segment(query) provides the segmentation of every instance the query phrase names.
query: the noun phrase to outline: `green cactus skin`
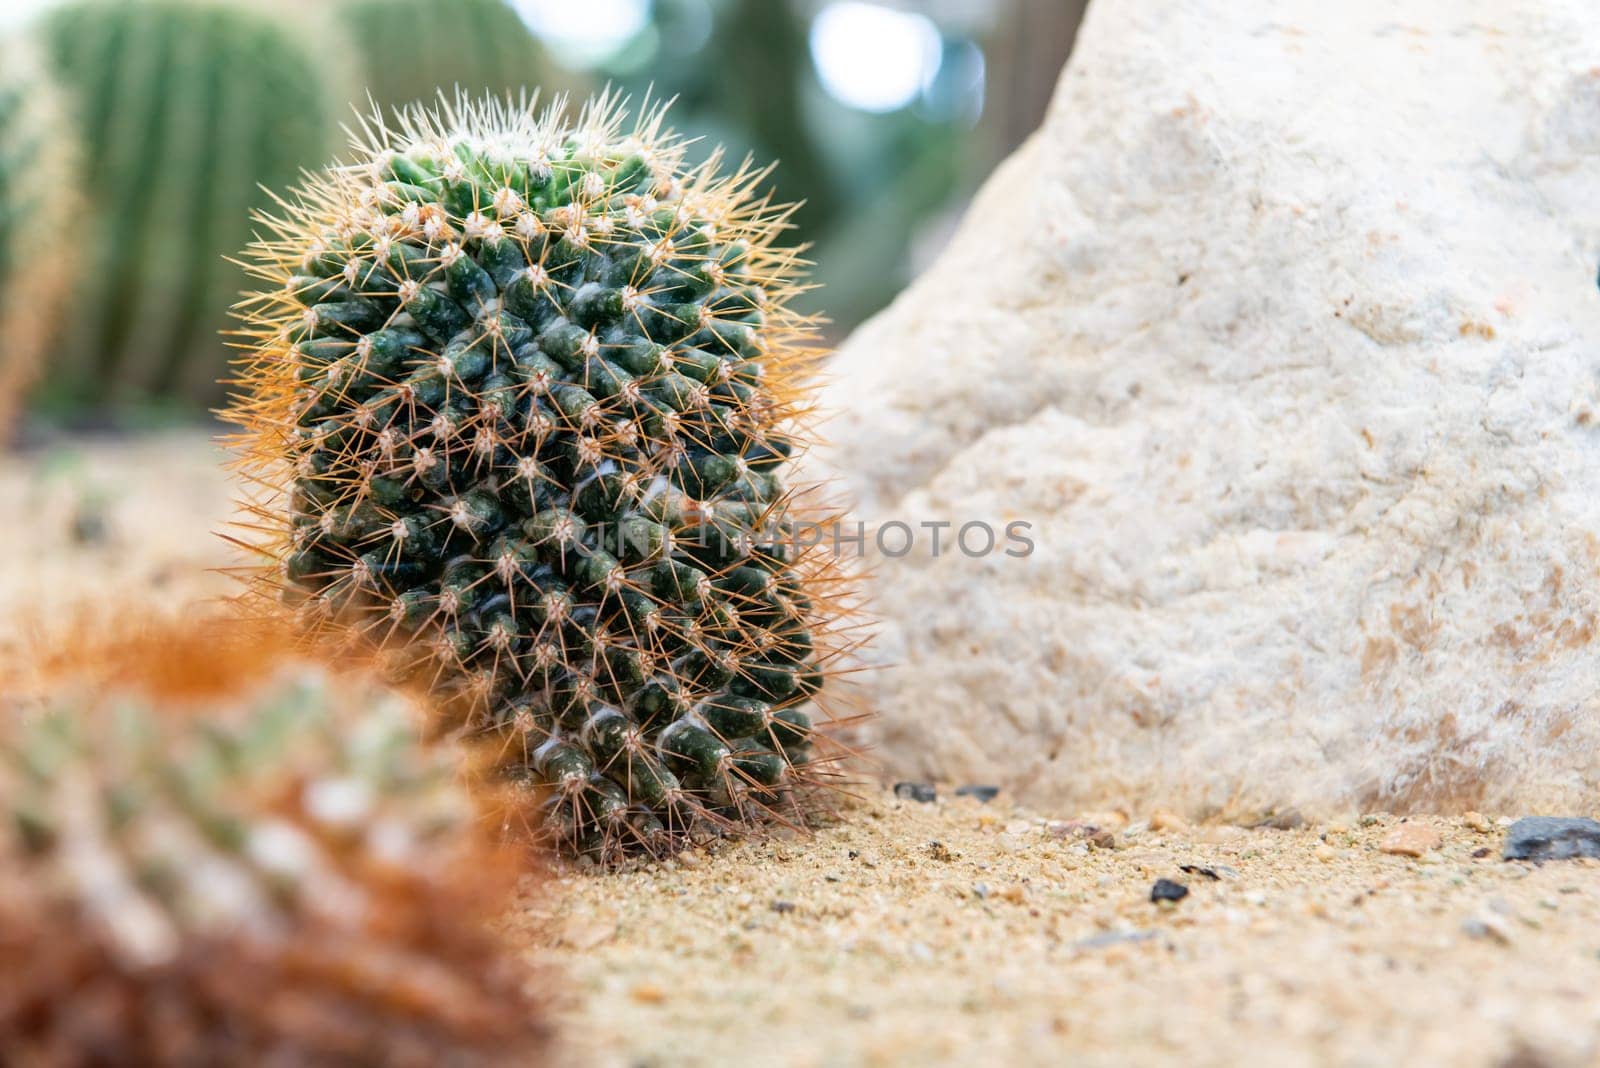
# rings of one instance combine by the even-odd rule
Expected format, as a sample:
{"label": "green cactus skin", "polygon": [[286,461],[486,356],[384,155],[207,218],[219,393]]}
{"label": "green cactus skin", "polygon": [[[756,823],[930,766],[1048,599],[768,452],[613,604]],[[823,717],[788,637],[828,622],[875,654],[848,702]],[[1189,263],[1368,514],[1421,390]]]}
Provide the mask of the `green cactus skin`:
{"label": "green cactus skin", "polygon": [[[0,870],[0,1050],[18,1064],[250,1064],[537,1063],[546,1038],[544,1018],[511,952],[492,936],[487,923],[509,898],[510,871],[496,863],[476,806],[458,780],[458,760],[418,744],[413,712],[395,695],[288,661],[263,673],[256,650],[222,651],[204,634],[181,634],[114,650],[108,684],[82,688],[78,650],[66,653],[75,677],[22,711],[0,704]],[[219,693],[181,693],[204,674],[222,681]]]}
{"label": "green cactus skin", "polygon": [[553,89],[554,67],[540,44],[506,0],[335,0],[330,11],[359,55],[372,101],[386,112],[408,105],[433,102],[441,91],[498,96]]}
{"label": "green cactus skin", "polygon": [[323,61],[309,46],[319,36],[280,18],[263,5],[215,0],[77,0],[48,11],[38,27],[43,49],[81,120],[89,244],[44,397],[54,404],[99,407],[155,400],[213,403],[228,360],[217,333],[246,279],[224,259],[250,238],[249,215],[268,201],[259,184],[280,185],[325,159],[335,143],[349,91],[339,60]]}
{"label": "green cactus skin", "polygon": [[517,773],[553,787],[547,829],[571,846],[606,854],[637,845],[656,853],[700,830],[739,831],[792,808],[796,790],[828,776],[813,724],[842,604],[831,556],[792,544],[780,467],[800,443],[805,381],[816,356],[810,324],[786,308],[795,287],[793,252],[773,246],[785,217],[753,193],[761,173],[714,178],[718,161],[685,173],[679,144],[650,112],[626,135],[617,110],[602,99],[573,123],[493,103],[408,114],[400,131],[376,129],[355,163],[311,184],[252,257],[272,288],[246,308],[256,350],[240,369],[241,398],[233,410],[248,476],[279,494],[256,504],[256,543],[267,562],[259,582],[295,607],[307,630],[359,635],[484,730],[498,732]]}
{"label": "green cactus skin", "polygon": [[79,200],[75,186],[76,139],[55,87],[46,80],[37,57],[22,39],[0,40],[0,442],[8,436],[25,390],[36,375],[63,304],[76,237]]}

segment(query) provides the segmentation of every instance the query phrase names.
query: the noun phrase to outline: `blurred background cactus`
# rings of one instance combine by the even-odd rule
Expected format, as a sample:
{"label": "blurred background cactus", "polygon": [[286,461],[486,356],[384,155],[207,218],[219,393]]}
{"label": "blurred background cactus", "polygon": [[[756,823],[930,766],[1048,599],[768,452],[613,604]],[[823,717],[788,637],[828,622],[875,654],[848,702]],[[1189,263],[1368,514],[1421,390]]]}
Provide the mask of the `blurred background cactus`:
{"label": "blurred background cactus", "polygon": [[87,240],[69,310],[41,390],[47,406],[100,408],[181,398],[203,404],[221,397],[215,382],[226,350],[218,334],[244,278],[222,258],[250,234],[250,213],[266,199],[257,185],[289,182],[305,165],[334,151],[337,113],[348,94],[334,88],[328,70],[338,66],[337,52],[324,63],[293,24],[256,5],[198,0],[79,0],[47,11],[38,33],[55,75],[74,106],[85,154]]}
{"label": "blurred background cactus", "polygon": [[[29,238],[34,267],[57,264],[69,248],[77,262],[69,310],[51,339],[31,402],[37,427],[143,423],[153,413],[197,421],[222,400],[227,348],[215,333],[244,283],[241,273],[222,259],[250,237],[249,211],[267,203],[257,184],[286,188],[302,168],[318,168],[343,149],[342,127],[372,100],[387,109],[447,92],[589,91],[608,83],[635,97],[676,98],[675,124],[702,144],[781,163],[774,180],[778,200],[801,201],[793,240],[810,244],[819,291],[799,297],[799,311],[826,311],[839,335],[881,307],[936,253],[978,179],[1036,123],[1072,42],[1083,0],[321,0],[10,0],[0,8],[0,31],[32,37],[47,60],[44,78],[8,64],[2,79],[29,81],[30,108],[46,109],[52,80],[69,106],[67,127],[82,154],[83,228],[77,242]],[[0,416],[17,386],[6,378]]]}
{"label": "blurred background cactus", "polygon": [[76,227],[75,140],[65,122],[59,97],[41,76],[37,58],[23,40],[0,41],[0,443],[5,439],[23,393],[37,372],[42,353],[60,309],[72,250],[78,247]]}
{"label": "blurred background cactus", "polygon": [[[577,87],[575,80],[557,70],[527,25],[505,0],[332,0],[311,0],[334,16],[356,51],[364,72],[365,90],[385,113],[417,101],[432,101],[441,90],[453,95],[457,88],[473,96],[515,94],[539,88],[547,93]],[[359,103],[363,112],[370,110],[363,95]]]}

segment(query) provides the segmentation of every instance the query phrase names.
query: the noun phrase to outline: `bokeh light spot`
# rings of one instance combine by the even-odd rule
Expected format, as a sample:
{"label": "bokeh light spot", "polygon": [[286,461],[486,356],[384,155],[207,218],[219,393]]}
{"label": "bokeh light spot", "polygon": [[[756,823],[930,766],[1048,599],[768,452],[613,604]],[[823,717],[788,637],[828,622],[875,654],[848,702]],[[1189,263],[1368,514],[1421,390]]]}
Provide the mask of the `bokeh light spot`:
{"label": "bokeh light spot", "polygon": [[513,0],[514,6],[527,25],[566,63],[579,67],[596,66],[611,58],[628,45],[649,23],[651,11],[650,0],[585,0],[575,3],[570,0]]}
{"label": "bokeh light spot", "polygon": [[846,105],[870,112],[889,112],[909,105],[933,82],[941,63],[941,34],[928,17],[858,0],[838,0],[820,11],[810,31],[810,48],[819,79],[828,93]]}

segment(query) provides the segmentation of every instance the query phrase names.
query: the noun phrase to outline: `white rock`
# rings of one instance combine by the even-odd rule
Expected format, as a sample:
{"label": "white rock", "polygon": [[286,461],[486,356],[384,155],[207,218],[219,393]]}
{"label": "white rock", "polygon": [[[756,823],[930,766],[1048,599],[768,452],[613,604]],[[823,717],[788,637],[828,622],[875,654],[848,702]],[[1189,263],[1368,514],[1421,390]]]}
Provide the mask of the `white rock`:
{"label": "white rock", "polygon": [[873,686],[883,759],[903,777],[996,783],[1036,804],[1241,813],[1264,810],[1587,808],[1600,768],[1595,632],[1600,562],[1600,26],[1591,0],[1190,0],[1182,4],[1096,0],[1044,128],[992,178],[948,252],[894,306],[859,330],[835,360],[824,404],[840,411],[817,463],[839,477],[866,520],[1031,521],[1031,557],[941,555],[878,559],[872,593],[883,620]]}

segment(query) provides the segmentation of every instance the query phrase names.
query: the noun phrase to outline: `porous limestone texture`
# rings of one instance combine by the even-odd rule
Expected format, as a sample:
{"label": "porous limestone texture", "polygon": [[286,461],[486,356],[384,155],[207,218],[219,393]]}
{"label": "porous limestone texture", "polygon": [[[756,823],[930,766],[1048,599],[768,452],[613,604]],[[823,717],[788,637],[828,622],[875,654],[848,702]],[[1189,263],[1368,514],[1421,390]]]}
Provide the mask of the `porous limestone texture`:
{"label": "porous limestone texture", "polygon": [[815,469],[838,476],[866,521],[1031,521],[1036,551],[1026,558],[927,551],[874,560],[873,602],[882,620],[870,693],[881,715],[878,754],[896,775],[1003,784],[1033,803],[1175,807],[1202,816],[1362,808],[1590,811],[1600,776],[1600,663],[1594,643],[1600,586],[1600,23],[1591,0],[1184,0],[1095,0],[1044,127],[991,180],[943,258],[888,310],[856,332],[835,360],[823,406],[837,411]]}

